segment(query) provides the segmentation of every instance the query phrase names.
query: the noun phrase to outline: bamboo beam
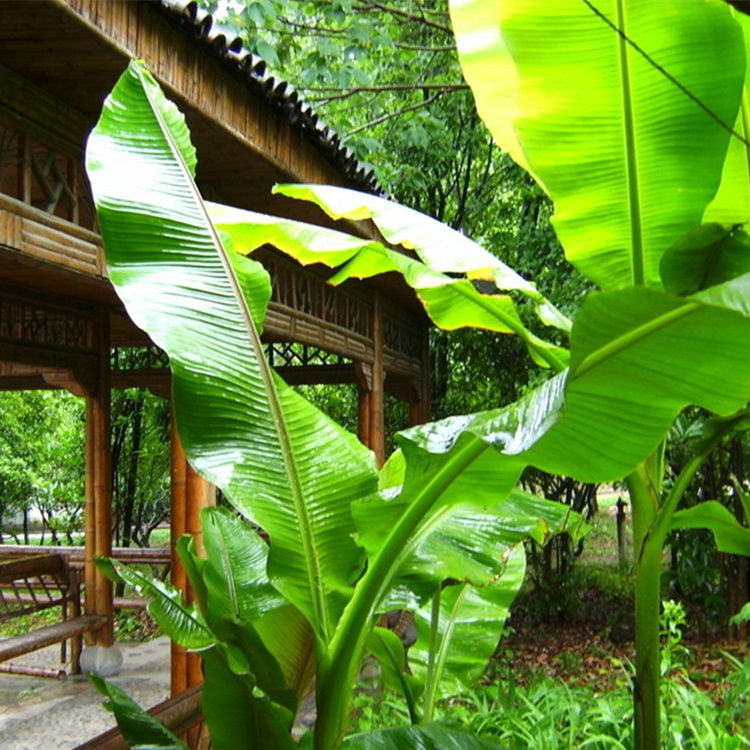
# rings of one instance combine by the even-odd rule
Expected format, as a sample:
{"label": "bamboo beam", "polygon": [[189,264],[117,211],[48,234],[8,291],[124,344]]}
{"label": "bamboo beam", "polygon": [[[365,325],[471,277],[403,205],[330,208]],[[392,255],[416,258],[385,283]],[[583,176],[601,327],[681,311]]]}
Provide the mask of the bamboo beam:
{"label": "bamboo beam", "polygon": [[[196,551],[200,554],[204,554],[202,531],[200,513],[203,508],[215,505],[215,489],[186,462],[186,491],[187,498],[186,519],[186,532],[192,536],[195,544]],[[187,689],[203,683],[203,676],[200,655],[189,651],[187,655]],[[194,601],[194,594],[188,582],[186,590],[189,601]]]}
{"label": "bamboo beam", "polygon": [[316,365],[298,365],[274,367],[275,371],[290,385],[304,385],[323,384],[330,385],[359,383],[359,379],[355,365],[351,364]]}
{"label": "bamboo beam", "polygon": [[371,392],[364,386],[360,385],[358,393],[358,438],[363,444],[369,447],[370,437],[370,417],[371,411],[370,400]]}
{"label": "bamboo beam", "polygon": [[102,618],[95,615],[87,615],[74,619],[68,620],[15,636],[8,637],[0,643],[0,661],[6,661],[42,648],[55,644],[86,632],[100,632],[106,625],[106,621]]}

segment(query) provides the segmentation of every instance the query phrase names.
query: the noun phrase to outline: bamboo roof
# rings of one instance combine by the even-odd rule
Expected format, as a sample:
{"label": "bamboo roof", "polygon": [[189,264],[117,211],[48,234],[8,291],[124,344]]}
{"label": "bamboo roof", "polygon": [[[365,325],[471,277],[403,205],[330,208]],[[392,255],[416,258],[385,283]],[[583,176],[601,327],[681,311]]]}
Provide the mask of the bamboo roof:
{"label": "bamboo roof", "polygon": [[[270,214],[331,226],[333,222],[313,205],[271,194],[272,185],[282,182],[323,183],[379,192],[377,182],[286,81],[270,73],[262,60],[220,29],[194,2],[179,0],[4,0],[0,4],[0,242],[0,283],[7,288],[42,292],[52,304],[109,306],[114,342],[138,341],[139,334],[127,317],[105,276],[92,207],[86,205],[86,184],[81,162],[87,137],[100,114],[102,104],[131,58],[141,58],[184,113],[199,157],[197,180],[201,191],[209,199]],[[414,294],[399,277],[393,274],[349,288],[352,295],[367,301],[374,289],[384,293],[394,315],[422,329],[426,318]],[[76,194],[75,212],[49,208],[60,190],[62,196]],[[375,236],[375,229],[367,223],[349,223],[349,229],[364,236]],[[327,278],[328,270],[313,269],[318,278]]]}

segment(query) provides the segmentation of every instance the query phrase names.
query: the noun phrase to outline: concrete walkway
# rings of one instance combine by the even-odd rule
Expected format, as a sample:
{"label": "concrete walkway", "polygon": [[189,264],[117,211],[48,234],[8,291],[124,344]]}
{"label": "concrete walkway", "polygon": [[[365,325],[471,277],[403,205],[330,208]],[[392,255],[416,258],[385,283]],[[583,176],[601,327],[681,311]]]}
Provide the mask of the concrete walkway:
{"label": "concrete walkway", "polygon": [[[71,676],[60,679],[41,678],[0,673],[0,749],[5,750],[69,750],[116,725],[112,715],[102,707],[103,698],[84,676]],[[169,638],[161,637],[148,642],[118,643],[123,653],[123,666],[119,675],[111,680],[145,708],[150,708],[169,697]],[[60,664],[60,648],[58,644],[17,659],[12,663],[51,669],[66,668]]]}

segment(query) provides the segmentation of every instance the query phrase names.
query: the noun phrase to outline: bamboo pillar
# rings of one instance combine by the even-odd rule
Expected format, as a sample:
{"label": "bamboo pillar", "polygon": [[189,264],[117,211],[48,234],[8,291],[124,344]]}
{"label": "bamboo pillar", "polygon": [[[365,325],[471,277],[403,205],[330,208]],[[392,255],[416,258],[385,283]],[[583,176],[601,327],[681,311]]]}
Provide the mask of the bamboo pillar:
{"label": "bamboo pillar", "polygon": [[385,460],[384,389],[384,337],[382,297],[380,292],[375,292],[372,322],[372,331],[374,350],[374,359],[372,369],[372,386],[369,396],[369,436],[368,445],[374,452],[378,466],[382,466]]}
{"label": "bamboo pillar", "polygon": [[[200,518],[201,509],[215,504],[215,489],[190,466],[182,449],[173,420],[172,425],[171,464],[171,561],[172,583],[185,593],[187,602],[194,602],[194,595],[189,583],[184,569],[175,551],[175,543],[184,534],[192,534],[198,553],[203,552]],[[189,652],[173,643],[171,649],[171,693],[173,697],[202,682],[201,660],[198,654]]]}
{"label": "bamboo pillar", "polygon": [[409,425],[414,426],[425,423],[430,421],[430,364],[429,341],[429,332],[425,331],[423,339],[422,352],[422,364],[420,381],[417,385],[418,391],[418,398],[409,404]]}
{"label": "bamboo pillar", "polygon": [[370,435],[370,395],[372,387],[372,367],[366,363],[360,362],[355,362],[355,373],[357,377],[358,397],[358,437],[361,442],[369,447]]}
{"label": "bamboo pillar", "polygon": [[86,613],[102,615],[108,619],[106,625],[87,637],[87,643],[105,646],[113,645],[113,596],[112,583],[95,567],[94,556],[111,556],[112,536],[111,519],[112,515],[111,436],[109,337],[108,314],[102,310],[96,324],[96,337],[95,346],[98,357],[95,389],[86,399],[86,444],[85,553]]}

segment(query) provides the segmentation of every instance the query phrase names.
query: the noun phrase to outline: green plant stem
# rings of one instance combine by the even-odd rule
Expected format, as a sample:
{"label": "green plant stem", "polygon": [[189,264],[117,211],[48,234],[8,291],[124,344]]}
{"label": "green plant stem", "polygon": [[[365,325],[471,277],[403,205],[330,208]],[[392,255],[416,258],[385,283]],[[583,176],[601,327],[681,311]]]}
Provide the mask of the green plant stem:
{"label": "green plant stem", "polygon": [[636,658],[636,671],[634,681],[634,716],[635,750],[655,750],[660,747],[660,717],[659,684],[660,676],[659,621],[661,560],[661,546],[651,543],[649,533],[658,512],[658,494],[645,461],[626,480],[632,505],[636,586],[635,590]]}
{"label": "green plant stem", "polygon": [[[434,655],[432,643],[431,644],[430,657],[432,661],[431,672],[428,683],[425,689],[424,707],[424,722],[433,720],[437,694],[437,688],[440,683],[450,647],[458,615],[464,600],[469,590],[469,584],[463,584],[449,617],[441,641]],[[433,614],[439,624],[439,611],[440,603],[438,599],[437,612]]]}
{"label": "green plant stem", "polygon": [[431,607],[431,625],[428,657],[427,674],[425,684],[424,711],[424,721],[428,722],[432,720],[434,713],[435,684],[436,680],[435,670],[439,636],[441,593],[441,589],[438,589],[432,600]]}
{"label": "green plant stem", "polygon": [[634,687],[635,750],[649,750],[660,747],[660,671],[659,616],[660,612],[662,552],[673,516],[687,488],[697,471],[721,440],[734,429],[734,423],[728,422],[725,427],[717,432],[687,464],[679,474],[663,503],[659,503],[663,465],[663,454],[661,447],[626,479],[632,505],[636,584],[635,616],[636,620],[636,671]]}
{"label": "green plant stem", "polygon": [[422,489],[383,543],[378,553],[371,559],[367,570],[359,583],[337,626],[327,651],[320,660],[316,693],[318,713],[314,743],[315,750],[332,750],[337,747],[345,731],[360,657],[371,623],[373,612],[397,570],[397,563],[408,547],[409,540],[423,519],[442,494],[463,471],[490,446],[479,439],[469,439],[443,467],[426,481]]}

